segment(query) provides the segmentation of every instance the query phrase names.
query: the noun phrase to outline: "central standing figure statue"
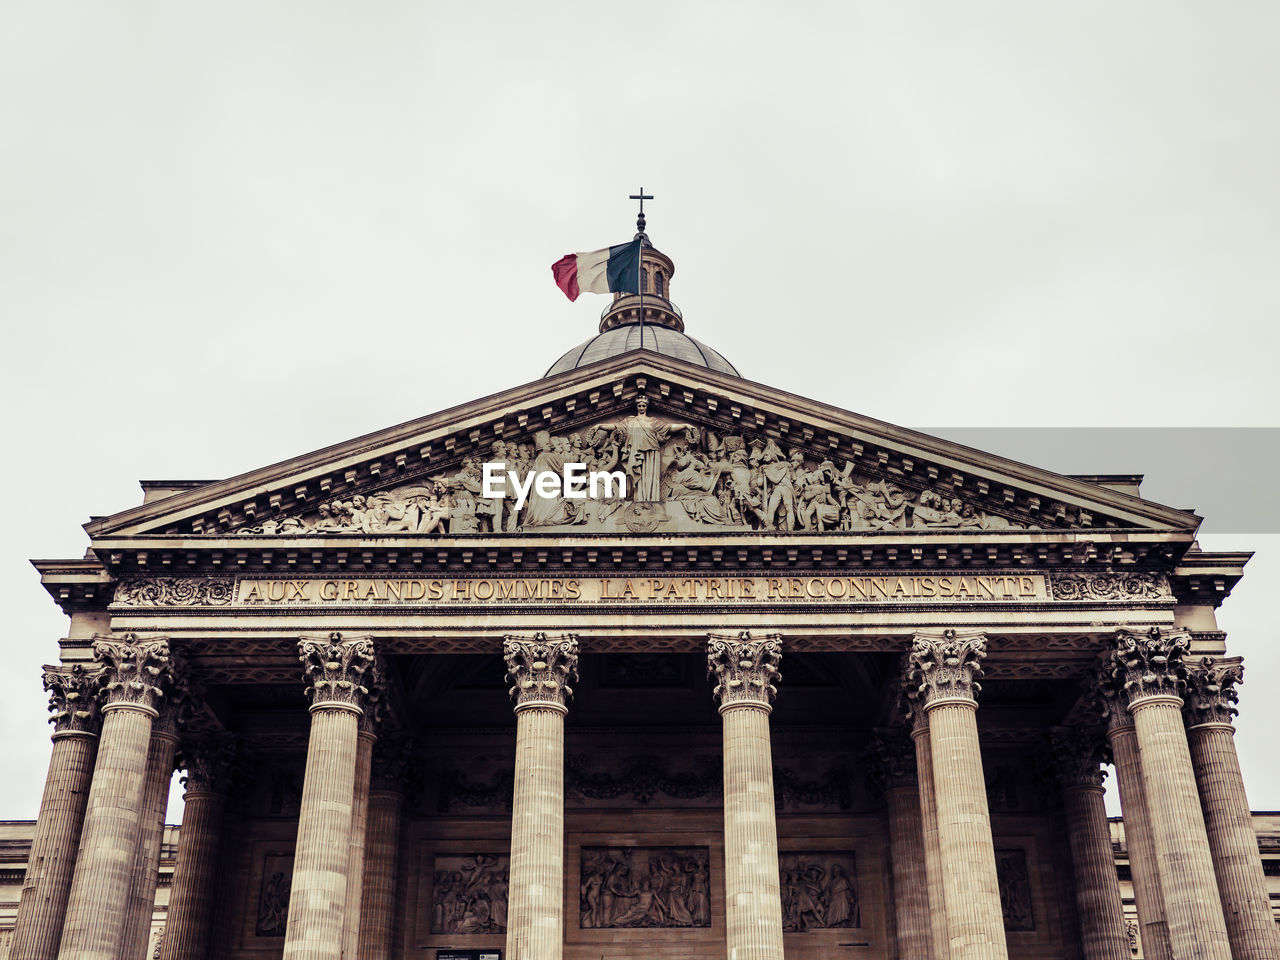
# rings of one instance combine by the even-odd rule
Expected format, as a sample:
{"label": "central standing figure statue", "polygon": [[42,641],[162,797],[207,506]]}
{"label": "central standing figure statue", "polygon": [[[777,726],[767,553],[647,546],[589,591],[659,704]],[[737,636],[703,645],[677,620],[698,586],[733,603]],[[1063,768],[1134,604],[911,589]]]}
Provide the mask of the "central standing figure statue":
{"label": "central standing figure statue", "polygon": [[662,455],[664,446],[673,431],[684,429],[686,440],[692,445],[700,442],[698,427],[687,423],[667,424],[648,416],[649,399],[643,395],[636,399],[636,415],[626,418],[619,424],[608,423],[599,425],[592,430],[606,431],[621,430],[624,435],[622,459],[631,486],[630,499],[637,502],[657,502],[661,500]]}

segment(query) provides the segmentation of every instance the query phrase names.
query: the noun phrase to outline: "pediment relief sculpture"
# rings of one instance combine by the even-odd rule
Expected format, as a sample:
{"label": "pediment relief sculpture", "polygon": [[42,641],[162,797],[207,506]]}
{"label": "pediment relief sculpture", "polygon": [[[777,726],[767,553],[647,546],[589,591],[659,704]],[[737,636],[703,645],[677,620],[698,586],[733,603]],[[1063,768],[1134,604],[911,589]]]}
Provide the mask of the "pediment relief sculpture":
{"label": "pediment relief sculpture", "polygon": [[[455,469],[389,488],[337,497],[320,503],[312,512],[242,527],[236,532],[244,535],[371,534],[413,534],[439,536],[528,532],[583,532],[834,531],[962,529],[984,530],[1039,529],[1033,525],[985,511],[943,487],[916,489],[865,473],[847,460],[841,465],[798,446],[784,448],[776,439],[741,433],[726,434],[649,413],[647,398],[640,397],[635,413],[564,435],[538,430],[528,443],[494,439],[483,456],[467,456]],[[600,487],[601,496],[541,495],[531,487],[523,498],[514,487],[531,473],[563,475],[566,464],[583,464],[586,472],[625,477],[625,496],[619,495],[621,483]],[[499,497],[485,497],[485,465],[502,480]],[[1078,518],[1067,512],[1062,525],[1078,526]]]}

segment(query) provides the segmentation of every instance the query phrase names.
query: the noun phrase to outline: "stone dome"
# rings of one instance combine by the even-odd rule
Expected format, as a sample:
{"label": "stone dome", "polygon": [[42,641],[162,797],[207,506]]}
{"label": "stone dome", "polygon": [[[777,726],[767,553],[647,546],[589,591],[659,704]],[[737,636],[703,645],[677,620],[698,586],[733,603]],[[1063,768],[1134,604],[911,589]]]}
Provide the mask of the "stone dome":
{"label": "stone dome", "polygon": [[626,323],[612,328],[574,347],[557,360],[546,372],[547,377],[634,350],[645,349],[734,376],[741,376],[738,370],[718,351],[678,330],[650,323],[643,325],[643,344],[640,323]]}
{"label": "stone dome", "polygon": [[602,312],[598,334],[563,354],[547,371],[545,376],[551,376],[634,350],[645,349],[732,376],[742,375],[720,352],[685,334],[682,312],[669,298],[670,281],[675,269],[672,260],[649,243],[640,220],[637,238],[642,241],[640,279],[644,292],[643,299],[634,292],[615,292],[613,301]]}

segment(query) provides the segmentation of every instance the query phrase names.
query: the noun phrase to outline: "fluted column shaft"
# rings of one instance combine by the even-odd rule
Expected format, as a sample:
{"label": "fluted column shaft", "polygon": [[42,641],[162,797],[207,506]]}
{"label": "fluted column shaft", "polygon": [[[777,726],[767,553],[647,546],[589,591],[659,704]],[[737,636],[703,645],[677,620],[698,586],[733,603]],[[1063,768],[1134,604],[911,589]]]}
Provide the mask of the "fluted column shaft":
{"label": "fluted column shaft", "polygon": [[357,957],[361,925],[362,893],[373,746],[377,738],[371,729],[360,729],[358,736],[347,879],[347,893],[343,934],[343,957],[352,960]]}
{"label": "fluted column shaft", "polygon": [[178,738],[172,730],[154,725],[149,746],[138,843],[132,874],[132,885],[120,952],[120,960],[145,960],[149,943],[158,881],[159,860]]}
{"label": "fluted column shaft", "polygon": [[899,960],[929,960],[933,957],[928,873],[918,784],[912,783],[888,788],[885,792],[892,864],[894,906]]}
{"label": "fluted column shaft", "polygon": [[1135,727],[1154,846],[1164,899],[1171,946],[1176,960],[1231,960],[1231,953],[1181,712],[1183,704],[1179,696],[1163,694],[1134,699],[1130,705]]}
{"label": "fluted column shaft", "polygon": [[975,700],[936,700],[929,704],[929,725],[948,928],[951,956],[957,960],[1005,960],[1007,953],[991,829],[976,721]]}
{"label": "fluted column shaft", "polygon": [[209,789],[187,789],[184,810],[160,956],[160,960],[207,960],[211,939],[211,923],[215,898],[215,879],[226,801],[223,792]]}
{"label": "fluted column shaft", "polygon": [[286,960],[337,960],[341,957],[343,924],[346,901],[350,834],[354,796],[358,729],[358,708],[334,704],[317,704],[312,711],[284,954]]}
{"label": "fluted column shaft", "polygon": [[1191,759],[1198,787],[1215,874],[1234,960],[1269,960],[1280,957],[1280,934],[1272,914],[1267,887],[1234,741],[1234,726],[1228,722],[1211,722],[1191,726],[1187,732]]}
{"label": "fluted column shaft", "polygon": [[93,774],[98,744],[97,733],[86,730],[66,730],[54,733],[52,753],[20,898],[9,955],[10,960],[54,960],[58,953]]}
{"label": "fluted column shaft", "polygon": [[1143,950],[1146,960],[1172,960],[1173,955],[1165,916],[1164,899],[1157,867],[1135,731],[1127,712],[1124,721],[1112,723],[1107,733],[1112,755],[1123,815],[1124,830]]}
{"label": "fluted column shaft", "polygon": [[60,960],[117,960],[132,892],[133,871],[143,815],[148,752],[155,709],[140,704],[121,703],[104,706],[103,726],[59,953]]}
{"label": "fluted column shaft", "polygon": [[730,960],[781,960],[783,955],[781,899],[768,709],[744,702],[722,707],[725,840],[726,938]]}
{"label": "fluted column shaft", "polygon": [[340,960],[342,954],[357,764],[359,729],[376,671],[374,646],[370,638],[345,639],[337,632],[324,639],[303,637],[299,642],[300,659],[309,684],[311,722],[283,954],[285,960]]}
{"label": "fluted column shaft", "polygon": [[507,955],[513,960],[552,960],[561,956],[564,924],[563,898],[564,874],[564,708],[552,704],[518,709],[509,881]]}
{"label": "fluted column shaft", "polygon": [[912,736],[916,752],[918,796],[926,870],[932,956],[937,960],[946,960],[949,956],[949,941],[944,889],[942,857],[938,829],[936,797],[934,788],[933,765],[927,718],[922,713],[922,720],[913,727]]}
{"label": "fluted column shaft", "polygon": [[1110,837],[1110,831],[1104,804],[1104,791],[1101,785],[1067,785],[1063,791],[1064,810],[1073,866],[1076,903],[1078,908],[1085,960],[1128,960],[1131,956],[1123,911],[1123,905]]}
{"label": "fluted column shaft", "polygon": [[359,960],[389,960],[391,954],[398,872],[403,795],[397,790],[371,790],[369,801],[360,923]]}

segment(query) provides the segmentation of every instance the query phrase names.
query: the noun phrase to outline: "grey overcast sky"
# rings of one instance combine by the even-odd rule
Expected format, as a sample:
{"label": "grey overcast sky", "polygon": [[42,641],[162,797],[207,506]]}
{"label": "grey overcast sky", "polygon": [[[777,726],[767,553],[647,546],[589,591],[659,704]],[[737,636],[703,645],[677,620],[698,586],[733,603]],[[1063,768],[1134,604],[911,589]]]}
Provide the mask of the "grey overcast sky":
{"label": "grey overcast sky", "polygon": [[[0,819],[35,816],[48,755],[40,664],[54,659],[66,623],[40,588],[27,558],[81,556],[88,515],[119,511],[140,501],[137,478],[221,478],[537,378],[563,350],[594,333],[601,297],[569,304],[553,285],[548,266],[563,254],[625,241],[633,232],[634,204],[626,198],[642,184],[657,197],[649,206],[650,235],[678,264],[672,291],[693,334],[723,351],[749,377],[896,423],[923,427],[1279,426],[1276,308],[1280,304],[1280,5],[1270,2],[580,3],[7,2],[0,6],[0,312],[4,319],[3,482],[7,695],[0,699],[7,774],[0,783]],[[1244,583],[1221,611],[1232,648],[1249,658],[1238,739],[1255,808],[1280,808],[1280,771],[1267,735],[1280,723],[1274,594],[1280,581],[1280,536],[1240,530],[1206,539],[1206,548],[1259,550]],[[1182,502],[1175,463],[1197,456],[1192,446],[1151,474],[1177,505],[1211,514],[1236,492],[1228,467],[1200,502]],[[1112,452],[1079,450],[1074,472],[1143,471]]]}

